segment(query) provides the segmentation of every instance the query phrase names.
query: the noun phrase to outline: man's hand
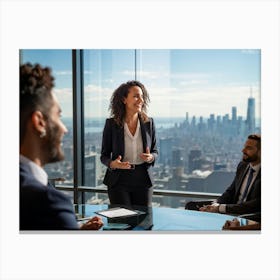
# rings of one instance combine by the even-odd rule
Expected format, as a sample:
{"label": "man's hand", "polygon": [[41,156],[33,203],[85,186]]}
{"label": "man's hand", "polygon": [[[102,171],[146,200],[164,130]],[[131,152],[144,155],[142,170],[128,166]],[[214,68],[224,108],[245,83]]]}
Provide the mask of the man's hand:
{"label": "man's hand", "polygon": [[208,212],[219,213],[219,206],[213,205],[205,205],[207,206],[200,207],[199,210],[200,211]]}
{"label": "man's hand", "polygon": [[238,219],[236,218],[235,217],[232,221],[228,220],[226,221],[222,229],[224,230],[225,229],[230,229],[238,227],[240,227],[240,223]]}
{"label": "man's hand", "polygon": [[80,229],[85,230],[96,230],[100,229],[103,225],[102,219],[99,217],[95,216],[85,223],[81,225]]}

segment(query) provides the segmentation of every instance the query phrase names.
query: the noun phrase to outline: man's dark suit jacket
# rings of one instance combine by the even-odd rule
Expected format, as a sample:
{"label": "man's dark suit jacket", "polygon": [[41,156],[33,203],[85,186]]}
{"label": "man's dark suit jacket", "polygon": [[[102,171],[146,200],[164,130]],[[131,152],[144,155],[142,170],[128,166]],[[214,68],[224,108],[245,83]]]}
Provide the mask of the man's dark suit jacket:
{"label": "man's dark suit jacket", "polygon": [[261,168],[258,174],[249,191],[246,201],[240,204],[237,204],[238,198],[240,193],[240,189],[245,176],[249,168],[249,163],[240,162],[237,168],[236,175],[232,183],[224,193],[216,201],[221,204],[226,204],[226,213],[239,214],[245,214],[250,213],[261,212]]}
{"label": "man's dark suit jacket", "polygon": [[[104,178],[103,183],[109,187],[113,186],[117,183],[121,170],[114,170],[110,169],[110,162],[116,159],[120,155],[124,158],[124,151],[125,147],[124,138],[124,127],[120,127],[114,120],[114,118],[106,119],[105,128],[104,126],[101,155],[100,159],[102,163],[108,167]],[[158,155],[155,133],[155,128],[154,123],[151,117],[148,122],[143,122],[139,117],[143,144],[143,152],[146,152],[146,147],[149,147],[151,155],[152,153],[155,160],[151,163],[145,163],[146,168],[147,168],[151,185],[153,184],[153,177],[150,168],[154,163]]]}
{"label": "man's dark suit jacket", "polygon": [[38,182],[33,175],[28,172],[26,165],[21,163],[20,168],[20,230],[67,230],[78,229],[78,227],[72,203],[63,193],[57,190],[52,185],[45,186]]}

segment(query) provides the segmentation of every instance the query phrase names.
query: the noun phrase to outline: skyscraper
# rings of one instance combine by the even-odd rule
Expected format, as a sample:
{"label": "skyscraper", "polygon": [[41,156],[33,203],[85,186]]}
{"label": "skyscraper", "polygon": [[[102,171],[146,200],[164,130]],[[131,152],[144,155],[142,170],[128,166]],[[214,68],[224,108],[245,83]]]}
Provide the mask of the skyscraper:
{"label": "skyscraper", "polygon": [[95,153],[90,153],[92,154],[85,155],[84,159],[85,163],[85,176],[84,180],[85,186],[87,186],[96,187],[97,183],[96,178],[96,162],[97,154]]}
{"label": "skyscraper", "polygon": [[246,125],[247,130],[247,134],[250,134],[255,133],[255,98],[251,97],[249,97],[248,99],[247,114]]}
{"label": "skyscraper", "polygon": [[171,164],[172,153],[171,149],[172,145],[172,138],[168,137],[170,138],[161,138],[160,141],[159,158],[159,162],[165,164]]}
{"label": "skyscraper", "polygon": [[236,124],[237,118],[237,108],[238,107],[234,106],[232,108],[232,123],[235,124]]}
{"label": "skyscraper", "polygon": [[199,149],[193,149],[191,150],[190,151],[188,160],[189,166],[189,173],[196,169],[200,169],[201,165],[201,161],[202,151]]}

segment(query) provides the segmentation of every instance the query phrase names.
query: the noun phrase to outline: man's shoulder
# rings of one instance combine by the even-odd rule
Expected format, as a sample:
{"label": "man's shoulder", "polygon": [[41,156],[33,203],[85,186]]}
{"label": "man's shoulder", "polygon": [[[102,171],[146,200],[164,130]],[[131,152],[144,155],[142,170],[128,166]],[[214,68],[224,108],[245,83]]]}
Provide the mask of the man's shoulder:
{"label": "man's shoulder", "polygon": [[46,192],[46,186],[36,180],[33,175],[28,172],[28,170],[24,164],[20,164],[20,186],[21,192],[28,191]]}
{"label": "man's shoulder", "polygon": [[248,167],[249,163],[242,161],[240,161],[237,167],[237,169],[246,169]]}
{"label": "man's shoulder", "polygon": [[243,176],[243,173],[244,175],[249,166],[249,163],[242,161],[240,161],[236,169],[236,174],[237,178],[239,176]]}
{"label": "man's shoulder", "polygon": [[24,166],[20,165],[20,189],[21,199],[26,199],[27,202],[30,199],[36,200],[34,198],[41,199],[41,202],[45,201],[53,201],[51,202],[58,201],[67,201],[68,203],[68,199],[66,195],[62,192],[58,190],[51,186],[48,186],[44,185],[34,178],[32,174],[28,173],[24,167]]}

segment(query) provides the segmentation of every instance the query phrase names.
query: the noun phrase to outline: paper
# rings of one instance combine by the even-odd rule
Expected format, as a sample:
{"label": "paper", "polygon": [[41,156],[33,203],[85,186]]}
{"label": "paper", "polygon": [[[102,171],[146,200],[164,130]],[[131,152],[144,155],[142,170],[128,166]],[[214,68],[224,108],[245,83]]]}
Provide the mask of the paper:
{"label": "paper", "polygon": [[103,216],[110,218],[122,217],[129,216],[137,215],[140,214],[136,211],[131,210],[123,208],[112,208],[107,210],[95,212],[96,213]]}

